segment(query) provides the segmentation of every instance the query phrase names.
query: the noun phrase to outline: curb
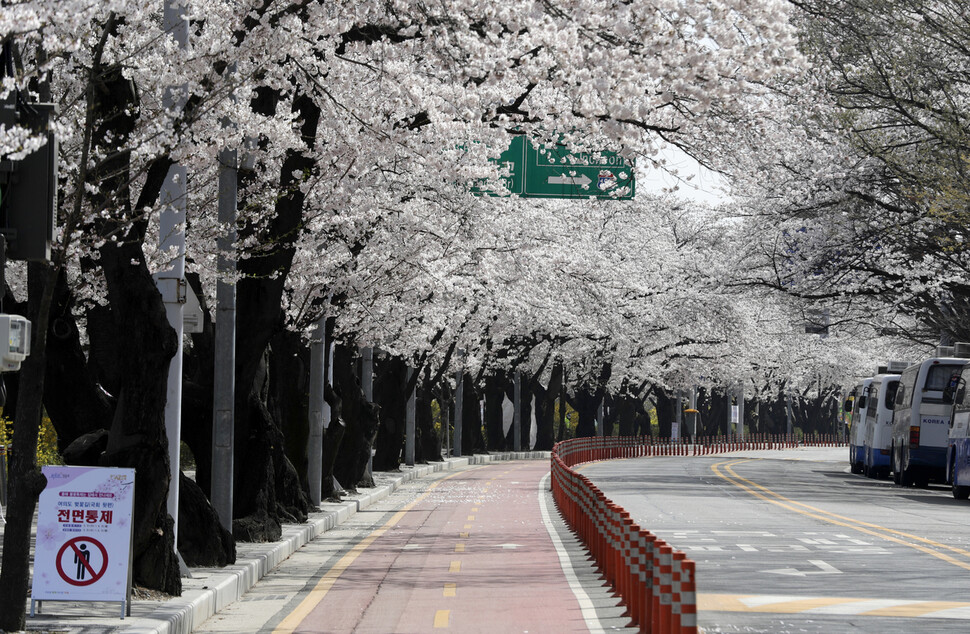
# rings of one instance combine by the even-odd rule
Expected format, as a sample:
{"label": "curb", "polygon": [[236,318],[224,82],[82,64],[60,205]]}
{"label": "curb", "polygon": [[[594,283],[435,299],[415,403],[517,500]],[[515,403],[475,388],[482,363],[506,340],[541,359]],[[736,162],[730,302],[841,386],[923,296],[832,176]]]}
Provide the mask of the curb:
{"label": "curb", "polygon": [[[410,467],[402,467],[403,471],[393,474],[390,481],[347,500],[336,503],[321,503],[321,511],[311,513],[305,524],[284,524],[280,541],[269,543],[237,543],[237,562],[224,568],[191,568],[192,578],[185,581],[202,587],[183,590],[183,595],[163,603],[148,614],[137,616],[133,615],[131,620],[142,622],[128,627],[122,626],[123,631],[142,634],[189,634],[211,616],[238,600],[266,574],[311,540],[341,524],[358,512],[389,496],[404,483],[436,473],[471,465],[483,465],[501,461],[550,459],[550,451],[480,454]],[[28,626],[40,625],[40,618],[28,619]]]}

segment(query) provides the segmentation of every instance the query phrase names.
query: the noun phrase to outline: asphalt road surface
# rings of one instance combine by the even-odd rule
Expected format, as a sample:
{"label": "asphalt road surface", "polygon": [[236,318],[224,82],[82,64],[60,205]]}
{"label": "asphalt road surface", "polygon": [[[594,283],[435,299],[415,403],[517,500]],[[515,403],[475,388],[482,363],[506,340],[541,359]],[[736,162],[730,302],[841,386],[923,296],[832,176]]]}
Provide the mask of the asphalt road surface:
{"label": "asphalt road surface", "polygon": [[903,489],[886,480],[873,480],[850,473],[847,462],[831,450],[817,453],[826,460],[783,460],[768,451],[741,457],[656,457],[597,462],[580,468],[608,497],[628,510],[635,521],[696,560],[699,624],[707,632],[835,633],[840,632],[970,632],[970,503],[953,500],[948,488]]}

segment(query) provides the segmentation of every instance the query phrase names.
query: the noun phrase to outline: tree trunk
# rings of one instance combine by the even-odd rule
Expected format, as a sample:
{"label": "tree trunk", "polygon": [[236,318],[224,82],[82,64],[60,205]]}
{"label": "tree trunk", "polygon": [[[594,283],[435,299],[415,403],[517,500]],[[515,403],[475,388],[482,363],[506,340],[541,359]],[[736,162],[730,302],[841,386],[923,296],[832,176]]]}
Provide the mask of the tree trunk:
{"label": "tree trunk", "polygon": [[356,490],[356,486],[373,487],[373,479],[367,472],[367,466],[371,456],[372,444],[376,436],[378,423],[378,409],[374,404],[367,402],[357,371],[358,361],[356,347],[339,344],[335,347],[334,358],[334,389],[341,397],[341,419],[344,424],[344,430],[340,449],[334,471],[338,481],[348,490]]}
{"label": "tree trunk", "polygon": [[[255,236],[264,247],[238,263],[241,279],[237,282],[235,396],[235,461],[234,516],[240,522],[234,522],[234,534],[253,541],[276,540],[280,532],[280,521],[303,518],[309,509],[309,500],[299,484],[300,480],[284,453],[282,433],[267,407],[266,368],[270,340],[283,329],[282,294],[295,252],[295,242],[299,236],[303,219],[304,195],[300,189],[302,175],[313,170],[313,160],[293,151],[283,161],[273,220],[265,227],[244,226],[239,233],[240,242]],[[319,118],[319,109],[305,96],[294,97],[293,107],[302,119],[301,133],[305,139],[314,139]],[[277,94],[264,90],[254,102],[254,109],[264,114],[275,112]]]}
{"label": "tree trunk", "polygon": [[377,436],[378,440],[373,464],[376,471],[396,471],[400,467],[405,438],[405,417],[407,401],[406,387],[407,383],[407,366],[403,359],[381,354],[375,361],[375,374],[374,397],[380,408],[379,426]]}
{"label": "tree trunk", "polygon": [[236,557],[235,542],[231,533],[222,526],[214,509],[200,487],[192,480],[180,473],[178,549],[186,564],[195,567],[220,567],[235,563]]}
{"label": "tree trunk", "polygon": [[482,419],[479,395],[474,385],[473,378],[466,373],[463,382],[462,439],[461,455],[472,455],[477,452],[481,453],[486,450],[484,438],[482,432]]}
{"label": "tree trunk", "polygon": [[485,379],[485,425],[487,433],[487,447],[489,451],[499,452],[507,450],[506,437],[504,429],[503,406],[508,387],[507,374],[497,372],[487,375]]}
{"label": "tree trunk", "polygon": [[325,432],[322,461],[321,499],[329,501],[339,501],[340,497],[336,486],[334,473],[345,430],[342,411],[342,401],[339,395],[334,391],[330,385],[325,385],[325,399],[331,409],[331,420]]}
{"label": "tree trunk", "polygon": [[440,450],[440,436],[434,429],[432,402],[434,398],[433,386],[430,385],[430,372],[425,371],[425,380],[418,385],[416,403],[416,462],[438,461],[441,457]]}
{"label": "tree trunk", "polygon": [[520,447],[522,451],[531,451],[531,429],[533,410],[533,393],[531,389],[531,383],[522,377],[521,381],[520,402]]}
{"label": "tree trunk", "polygon": [[47,484],[36,463],[36,449],[41,416],[46,364],[46,338],[55,271],[48,264],[32,263],[28,265],[29,305],[27,315],[34,327],[31,354],[22,364],[19,400],[14,426],[13,446],[9,456],[8,504],[5,510],[6,520],[0,576],[0,631],[19,631],[25,629],[25,609],[27,597],[30,561],[29,556],[33,516],[39,494]]}
{"label": "tree trunk", "polygon": [[250,541],[276,541],[281,537],[281,521],[300,523],[305,521],[310,505],[308,497],[300,485],[300,478],[284,454],[285,440],[267,405],[269,398],[269,357],[271,350],[267,348],[244,406],[240,407],[237,391],[237,420],[244,419],[246,436],[235,436],[237,458],[235,473],[233,533],[237,540]]}
{"label": "tree trunk", "polygon": [[82,435],[107,427],[113,415],[114,404],[100,388],[90,372],[81,344],[78,326],[71,311],[75,298],[67,283],[66,273],[62,270],[56,278],[47,339],[47,356],[45,385],[58,387],[45,390],[44,407],[58,435],[58,446],[61,451]]}
{"label": "tree trunk", "polygon": [[576,430],[576,437],[591,437],[596,435],[596,424],[595,422],[598,408],[603,396],[599,390],[592,391],[585,385],[577,387],[575,398],[575,408],[578,414],[579,418]]}
{"label": "tree trunk", "polygon": [[268,358],[270,371],[267,405],[273,421],[277,421],[283,440],[284,455],[296,474],[301,488],[308,496],[307,469],[307,447],[309,432],[309,418],[310,352],[298,333],[285,329],[273,337]]}
{"label": "tree trunk", "polygon": [[547,390],[537,383],[533,391],[536,396],[536,417],[537,425],[535,451],[547,451],[552,449],[554,443],[555,415],[555,404],[561,390],[563,375],[563,365],[557,362],[553,366]]}
{"label": "tree trunk", "polygon": [[675,416],[676,406],[676,398],[672,396],[665,390],[656,386],[654,388],[655,404],[658,422],[659,434],[659,438],[670,438],[672,431],[672,424]]}
{"label": "tree trunk", "polygon": [[174,540],[174,523],[167,511],[167,498],[170,481],[169,451],[165,425],[165,408],[169,365],[177,346],[176,334],[168,323],[162,299],[144,262],[140,241],[126,241],[117,245],[109,243],[102,248],[100,261],[106,278],[114,333],[125,333],[127,352],[117,360],[121,370],[121,383],[103,466],[136,468],[133,577],[136,583],[174,595],[182,593]]}

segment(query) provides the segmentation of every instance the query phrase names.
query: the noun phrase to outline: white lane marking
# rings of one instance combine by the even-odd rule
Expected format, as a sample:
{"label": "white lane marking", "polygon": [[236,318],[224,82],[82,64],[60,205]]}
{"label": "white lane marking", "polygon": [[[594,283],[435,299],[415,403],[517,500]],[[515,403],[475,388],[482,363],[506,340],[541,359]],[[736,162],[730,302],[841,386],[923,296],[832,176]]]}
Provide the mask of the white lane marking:
{"label": "white lane marking", "polygon": [[814,570],[804,571],[791,568],[772,570],[767,570],[762,572],[803,577],[809,575],[832,574],[841,574],[840,570],[821,560],[808,560],[808,562],[820,570]]}
{"label": "white lane marking", "polygon": [[758,550],[757,548],[751,545],[747,544],[737,544],[737,545],[742,551],[749,552],[757,552]]}
{"label": "white lane marking", "polygon": [[591,634],[606,634],[596,614],[594,605],[579,581],[573,568],[567,552],[552,523],[545,497],[545,493],[550,474],[546,473],[540,481],[538,493],[541,516],[544,524],[557,552],[563,572],[572,591],[580,606],[583,617]]}

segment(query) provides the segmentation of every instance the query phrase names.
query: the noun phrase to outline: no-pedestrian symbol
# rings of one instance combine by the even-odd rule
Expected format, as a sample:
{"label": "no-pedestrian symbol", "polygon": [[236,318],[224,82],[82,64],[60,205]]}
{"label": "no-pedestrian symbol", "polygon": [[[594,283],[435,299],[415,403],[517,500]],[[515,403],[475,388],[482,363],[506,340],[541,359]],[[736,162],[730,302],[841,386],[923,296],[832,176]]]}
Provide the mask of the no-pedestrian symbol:
{"label": "no-pedestrian symbol", "polygon": [[98,540],[86,536],[80,536],[69,540],[59,549],[56,559],[56,568],[59,575],[66,583],[76,586],[88,586],[99,580],[107,570],[108,560],[107,550]]}

